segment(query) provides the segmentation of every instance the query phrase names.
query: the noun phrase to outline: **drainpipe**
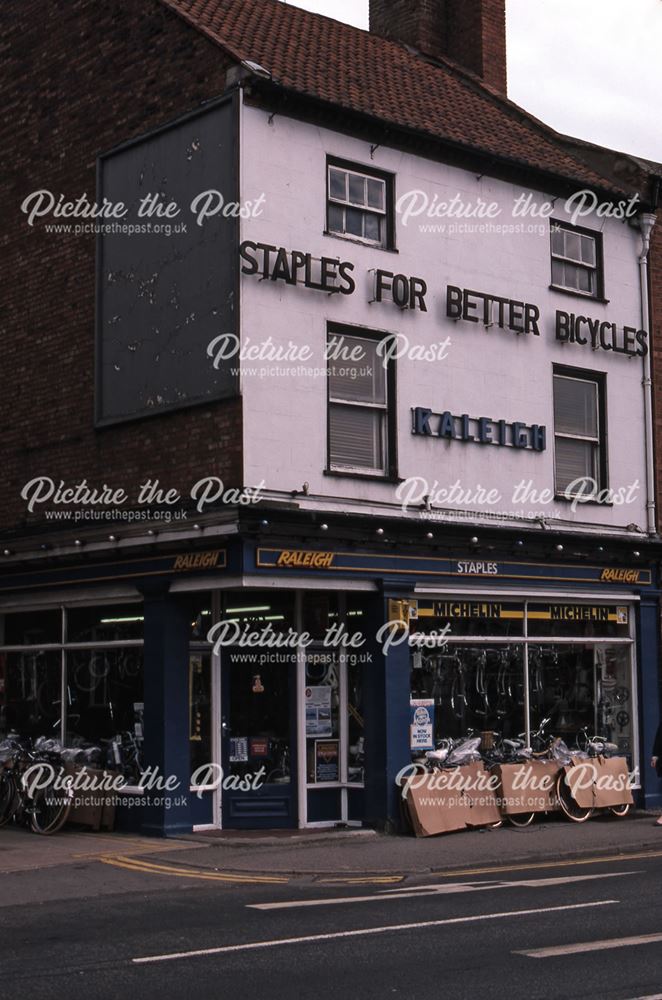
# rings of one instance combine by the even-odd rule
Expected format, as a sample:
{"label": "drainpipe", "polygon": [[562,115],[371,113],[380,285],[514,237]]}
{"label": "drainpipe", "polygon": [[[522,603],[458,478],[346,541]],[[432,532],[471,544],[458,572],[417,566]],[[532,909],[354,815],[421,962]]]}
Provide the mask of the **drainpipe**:
{"label": "drainpipe", "polygon": [[650,317],[648,286],[648,260],[651,232],[657,218],[653,213],[642,213],[638,219],[642,237],[642,251],[639,257],[640,291],[641,297],[641,328],[649,331],[648,351],[643,358],[643,374],[642,383],[644,394],[645,446],[646,458],[646,496],[647,530],[650,535],[656,534],[655,497],[655,465],[653,431],[652,385],[651,372],[652,332]]}

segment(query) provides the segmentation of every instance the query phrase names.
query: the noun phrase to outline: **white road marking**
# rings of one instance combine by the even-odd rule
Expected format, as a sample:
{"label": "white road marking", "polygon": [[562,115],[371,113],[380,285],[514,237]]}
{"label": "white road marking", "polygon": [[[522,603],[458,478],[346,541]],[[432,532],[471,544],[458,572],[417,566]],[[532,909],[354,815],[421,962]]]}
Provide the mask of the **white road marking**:
{"label": "white road marking", "polygon": [[254,904],[246,904],[248,908],[254,908],[260,910],[274,910],[304,907],[312,907],[373,901],[394,900],[427,896],[453,894],[518,887],[536,888],[636,874],[638,872],[612,872],[569,877],[557,877],[526,880],[446,883],[420,887],[383,890],[368,895],[285,901]]}
{"label": "white road marking", "polygon": [[359,929],[298,937],[254,942],[152,956],[138,957],[131,960],[133,964],[146,964],[195,957],[199,957],[292,945],[387,933],[392,932],[508,918],[529,915],[541,914],[618,904],[619,900],[611,899],[585,903],[485,914]]}
{"label": "white road marking", "polygon": [[544,958],[604,950],[641,945],[662,941],[662,932],[652,934],[575,943],[567,945],[552,946],[540,949],[512,952],[534,958]]}

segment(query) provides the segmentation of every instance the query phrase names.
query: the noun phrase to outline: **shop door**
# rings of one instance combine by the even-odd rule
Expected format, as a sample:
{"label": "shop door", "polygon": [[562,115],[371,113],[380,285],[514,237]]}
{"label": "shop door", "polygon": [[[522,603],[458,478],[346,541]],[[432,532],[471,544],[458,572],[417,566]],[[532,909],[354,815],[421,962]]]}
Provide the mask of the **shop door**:
{"label": "shop door", "polygon": [[303,716],[306,804],[305,822],[307,826],[355,823],[362,819],[364,806],[363,784],[365,740],[362,701],[362,665],[354,657],[341,655],[324,648],[312,647],[306,650],[301,663],[303,695]]}
{"label": "shop door", "polygon": [[221,752],[224,779],[222,794],[222,827],[227,828],[288,828],[297,826],[296,731],[296,657],[293,652],[252,649],[248,650],[227,649],[221,656],[222,718]]}

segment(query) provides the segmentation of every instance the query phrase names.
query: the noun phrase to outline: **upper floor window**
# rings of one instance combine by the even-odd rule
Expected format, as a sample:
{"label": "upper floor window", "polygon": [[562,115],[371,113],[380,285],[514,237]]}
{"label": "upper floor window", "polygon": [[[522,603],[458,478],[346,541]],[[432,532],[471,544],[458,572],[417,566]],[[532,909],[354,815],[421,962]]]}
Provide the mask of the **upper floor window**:
{"label": "upper floor window", "polygon": [[377,353],[378,339],[352,332],[345,328],[335,326],[329,329],[327,350],[328,356],[328,470],[389,477],[394,467],[393,440],[394,361],[390,361],[384,367],[384,358]]}
{"label": "upper floor window", "polygon": [[552,285],[578,294],[595,298],[603,298],[603,279],[601,234],[578,228],[552,220],[551,225],[551,253]]}
{"label": "upper floor window", "polygon": [[393,191],[392,176],[368,170],[360,166],[328,158],[327,163],[327,233],[361,241],[373,246],[393,248],[393,226],[392,219]]}
{"label": "upper floor window", "polygon": [[604,429],[604,377],[597,373],[589,373],[579,370],[555,368],[554,383],[555,484],[556,493],[571,496],[580,493],[584,498],[600,492],[606,485],[606,437]]}

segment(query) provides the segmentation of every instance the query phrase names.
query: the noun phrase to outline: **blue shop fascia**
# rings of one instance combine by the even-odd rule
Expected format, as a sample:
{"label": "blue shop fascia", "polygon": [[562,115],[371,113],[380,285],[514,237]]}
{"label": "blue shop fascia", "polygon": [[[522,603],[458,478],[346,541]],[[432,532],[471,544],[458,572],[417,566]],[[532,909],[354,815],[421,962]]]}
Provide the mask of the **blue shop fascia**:
{"label": "blue shop fascia", "polygon": [[[110,748],[119,736],[128,792],[117,803],[118,826],[169,836],[192,829],[304,827],[369,824],[397,830],[400,814],[395,782],[398,771],[439,738],[495,729],[509,736],[535,731],[544,719],[571,747],[584,729],[615,741],[635,774],[637,803],[650,808],[662,806],[662,785],[648,764],[660,713],[659,584],[656,542],[536,533],[485,532],[479,540],[464,526],[435,524],[434,540],[427,539],[429,525],[377,518],[325,518],[264,511],[219,531],[205,524],[197,537],[162,550],[137,545],[110,556],[50,557],[38,566],[7,568],[0,582],[0,735],[56,736],[69,746]],[[167,795],[154,775],[178,779]],[[427,726],[414,725],[416,707],[426,707]]]}

